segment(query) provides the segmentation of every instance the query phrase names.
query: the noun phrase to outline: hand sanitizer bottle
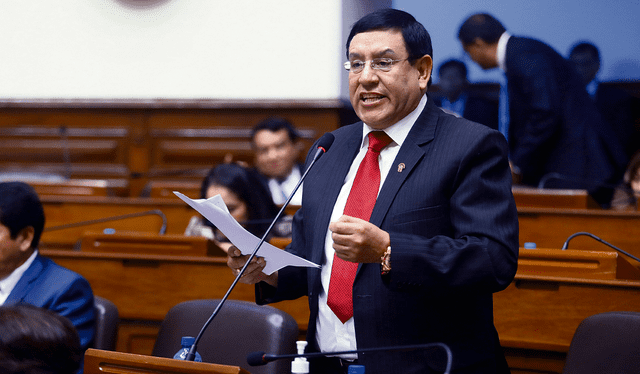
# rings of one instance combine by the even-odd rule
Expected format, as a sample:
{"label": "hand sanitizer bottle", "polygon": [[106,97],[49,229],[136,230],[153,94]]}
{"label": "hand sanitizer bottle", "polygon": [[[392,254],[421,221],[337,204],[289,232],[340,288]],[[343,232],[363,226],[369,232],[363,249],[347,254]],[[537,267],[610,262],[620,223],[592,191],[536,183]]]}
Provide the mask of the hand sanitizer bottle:
{"label": "hand sanitizer bottle", "polygon": [[[291,364],[291,374],[309,374],[309,364],[308,360],[304,357],[296,357]],[[304,354],[305,349],[308,343],[305,341],[296,341],[297,351],[298,354]]]}

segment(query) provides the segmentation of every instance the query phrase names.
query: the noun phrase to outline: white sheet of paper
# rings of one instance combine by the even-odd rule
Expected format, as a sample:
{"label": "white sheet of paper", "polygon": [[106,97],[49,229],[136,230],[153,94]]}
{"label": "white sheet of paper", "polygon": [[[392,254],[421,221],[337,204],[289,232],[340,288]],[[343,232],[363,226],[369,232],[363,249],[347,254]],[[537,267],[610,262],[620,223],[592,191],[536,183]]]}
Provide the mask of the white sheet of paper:
{"label": "white sheet of paper", "polygon": [[[197,211],[216,226],[244,255],[251,255],[260,241],[260,239],[249,232],[236,221],[230,214],[226,205],[219,194],[208,199],[191,199],[180,192],[174,191],[174,194]],[[263,272],[268,275],[286,266],[311,267],[321,268],[319,265],[264,242],[260,247],[256,255],[265,258],[266,264]]]}

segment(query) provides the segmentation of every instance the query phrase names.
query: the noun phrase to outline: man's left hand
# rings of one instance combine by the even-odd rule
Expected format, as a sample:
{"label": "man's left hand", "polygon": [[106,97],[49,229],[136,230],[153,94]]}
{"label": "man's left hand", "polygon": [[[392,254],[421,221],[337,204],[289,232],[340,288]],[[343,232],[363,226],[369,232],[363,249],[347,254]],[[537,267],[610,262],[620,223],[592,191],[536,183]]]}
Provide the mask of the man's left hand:
{"label": "man's left hand", "polygon": [[361,219],[345,215],[343,215],[335,222],[330,223],[329,228],[332,232],[332,238],[334,242],[333,247],[338,257],[347,261],[359,263],[380,263],[381,259],[390,243],[390,237],[388,233],[371,223]]}

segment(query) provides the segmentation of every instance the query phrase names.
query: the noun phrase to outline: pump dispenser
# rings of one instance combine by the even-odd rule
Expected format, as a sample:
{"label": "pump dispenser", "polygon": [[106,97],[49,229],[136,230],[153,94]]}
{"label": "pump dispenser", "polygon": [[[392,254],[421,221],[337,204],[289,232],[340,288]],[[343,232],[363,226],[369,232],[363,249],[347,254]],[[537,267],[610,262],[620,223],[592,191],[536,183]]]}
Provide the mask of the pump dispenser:
{"label": "pump dispenser", "polygon": [[[309,364],[308,360],[304,357],[296,357],[291,364],[291,374],[309,374]],[[307,345],[307,341],[296,341],[297,351],[298,354],[305,354],[305,349]]]}

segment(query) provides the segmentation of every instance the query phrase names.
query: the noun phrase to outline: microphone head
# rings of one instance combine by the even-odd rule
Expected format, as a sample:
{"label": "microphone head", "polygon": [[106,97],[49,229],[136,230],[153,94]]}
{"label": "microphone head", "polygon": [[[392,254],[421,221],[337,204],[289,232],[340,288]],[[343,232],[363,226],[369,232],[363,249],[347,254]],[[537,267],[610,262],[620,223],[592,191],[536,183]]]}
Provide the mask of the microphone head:
{"label": "microphone head", "polygon": [[266,352],[253,352],[247,355],[247,363],[251,366],[260,366],[265,365],[268,363],[265,359]]}
{"label": "microphone head", "polygon": [[319,140],[317,144],[318,148],[322,148],[325,152],[330,148],[335,138],[333,134],[329,133],[325,133]]}

